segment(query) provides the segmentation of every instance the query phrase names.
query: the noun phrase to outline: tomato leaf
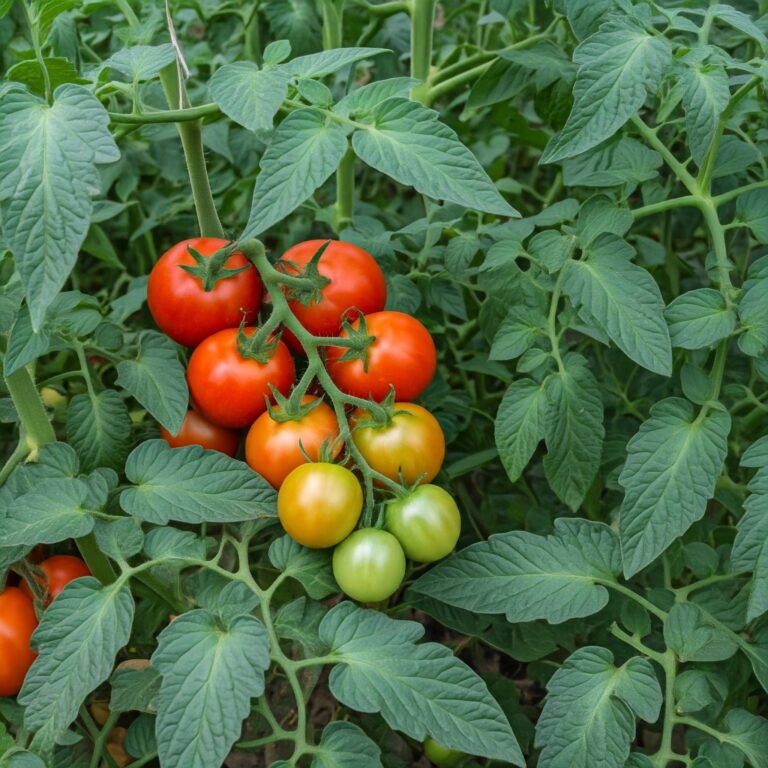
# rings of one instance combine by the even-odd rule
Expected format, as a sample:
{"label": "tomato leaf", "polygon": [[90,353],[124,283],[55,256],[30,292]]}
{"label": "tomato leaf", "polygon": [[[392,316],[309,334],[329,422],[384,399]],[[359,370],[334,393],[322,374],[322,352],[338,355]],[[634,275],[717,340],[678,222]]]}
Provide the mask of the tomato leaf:
{"label": "tomato leaf", "polygon": [[286,535],[274,540],[269,548],[268,555],[271,563],[285,574],[294,578],[301,583],[310,597],[319,600],[339,591],[338,587],[333,576],[330,553],[325,550],[313,550],[302,546]]}
{"label": "tomato leaf", "polygon": [[620,532],[625,576],[630,577],[654,560],[679,536],[704,515],[706,504],[714,493],[715,483],[727,454],[727,439],[731,426],[730,414],[718,408],[702,412],[695,418],[691,404],[681,398],[667,398],[654,405],[649,419],[645,421],[627,446],[628,457],[618,481],[626,491],[620,514]]}
{"label": "tomato leaf", "polygon": [[621,568],[619,541],[608,526],[579,519],[556,519],[554,535],[547,537],[519,531],[493,535],[488,541],[474,544],[435,567],[416,582],[414,590],[462,609],[488,614],[504,613],[510,622],[523,622],[544,619],[553,624],[594,614],[608,603],[608,593],[603,584],[615,582]]}
{"label": "tomato leaf", "polygon": [[32,641],[39,654],[27,675],[19,699],[25,707],[25,727],[37,732],[32,743],[50,748],[76,718],[80,706],[88,694],[109,677],[117,652],[129,639],[135,606],[126,582],[103,586],[94,578],[84,577],[68,584],[43,615]]}
{"label": "tomato leaf", "polygon": [[359,129],[353,134],[352,142],[355,153],[366,163],[402,184],[414,187],[418,192],[433,198],[455,203],[469,208],[505,216],[520,215],[502,197],[473,154],[462,144],[453,130],[438,120],[436,112],[416,102],[400,98],[390,98],[372,110],[365,128]]}
{"label": "tomato leaf", "polygon": [[241,239],[256,236],[284,218],[310,197],[318,187],[324,183],[336,169],[347,148],[347,139],[343,128],[327,119],[323,113],[315,109],[308,108],[294,111],[278,126],[268,147],[262,158],[254,192],[253,204],[249,220]]}
{"label": "tomato leaf", "polygon": [[728,308],[721,292],[710,288],[699,288],[680,295],[666,307],[665,314],[673,346],[689,349],[699,349],[708,347],[731,334],[736,327],[736,318],[733,310]]}
{"label": "tomato leaf", "polygon": [[738,647],[732,635],[717,625],[694,603],[675,604],[664,623],[664,639],[667,646],[674,651],[681,662],[709,662],[720,661],[730,658],[736,652]]}
{"label": "tomato leaf", "polygon": [[743,330],[738,339],[738,345],[742,352],[753,357],[759,357],[768,347],[768,276],[757,279],[747,280],[743,287],[738,306],[738,312]]}
{"label": "tomato leaf", "polygon": [[178,433],[187,411],[189,394],[184,368],[179,360],[177,346],[167,337],[155,331],[145,331],[139,336],[137,353],[135,359],[120,361],[117,365],[118,383],[155,417],[172,434]]}
{"label": "tomato leaf", "polygon": [[13,90],[0,100],[0,212],[4,237],[15,258],[30,309],[33,330],[39,329],[49,306],[65,282],[88,230],[93,205],[91,197],[101,187],[97,164],[112,163],[119,159],[119,153],[108,128],[108,116],[105,109],[89,91],[79,85],[65,84],[56,89],[53,107],[25,91]]}
{"label": "tomato leaf", "polygon": [[133,82],[147,81],[153,78],[163,69],[177,60],[174,48],[170,43],[153,46],[141,45],[131,46],[120,50],[111,56],[102,64],[102,68],[112,68]]}
{"label": "tomato leaf", "polygon": [[671,60],[671,45],[665,38],[648,33],[641,25],[626,17],[608,21],[578,46],[574,54],[574,60],[579,66],[574,92],[575,103],[564,127],[551,141],[541,157],[541,163],[551,163],[580,154],[613,135],[643,104],[649,91],[655,93],[665,68]]}
{"label": "tomato leaf", "polygon": [[359,727],[349,722],[337,721],[329,724],[324,728],[319,746],[313,755],[312,768],[381,768],[381,750]]}
{"label": "tomato leaf", "polygon": [[128,457],[125,471],[128,478],[136,486],[124,490],[120,497],[120,504],[127,513],[156,524],[164,525],[171,520],[190,523],[215,522],[232,522],[276,517],[276,494],[273,488],[245,464],[215,451],[208,451],[198,446],[173,449],[163,440],[150,440],[139,445]]}
{"label": "tomato leaf", "polygon": [[333,73],[343,68],[362,60],[374,57],[384,53],[390,53],[389,49],[381,48],[349,47],[327,50],[298,57],[282,64],[278,68],[293,77],[308,78],[319,78]]}
{"label": "tomato leaf", "polygon": [[162,675],[156,728],[160,761],[167,768],[209,768],[222,763],[241,732],[243,719],[249,714],[251,699],[264,692],[264,673],[270,663],[268,635],[261,622],[252,616],[242,615],[227,623],[204,610],[193,610],[179,617],[160,634],[158,648],[152,656],[152,663]]}
{"label": "tomato leaf", "polygon": [[603,768],[624,768],[635,735],[637,716],[651,724],[657,720],[662,702],[661,688],[650,662],[640,657],[633,657],[620,667],[615,667],[613,654],[605,648],[587,647],[574,651],[549,680],[547,698],[536,728],[536,745],[542,749],[539,761],[540,768],[590,768],[598,764]]}
{"label": "tomato leaf", "polygon": [[425,629],[415,622],[393,620],[380,613],[361,609],[345,601],[329,612],[320,624],[320,638],[330,649],[329,655],[335,664],[330,674],[329,685],[334,696],[347,706],[365,712],[379,712],[390,727],[420,741],[429,735],[446,747],[482,756],[501,759],[520,766],[525,764],[522,754],[505,716],[481,679],[446,647],[433,643],[417,644]]}
{"label": "tomato leaf", "polygon": [[141,668],[118,668],[112,675],[110,679],[111,693],[109,706],[112,712],[124,712],[135,711],[153,713],[157,713],[157,700],[160,688],[161,677],[157,669],[151,666]]}

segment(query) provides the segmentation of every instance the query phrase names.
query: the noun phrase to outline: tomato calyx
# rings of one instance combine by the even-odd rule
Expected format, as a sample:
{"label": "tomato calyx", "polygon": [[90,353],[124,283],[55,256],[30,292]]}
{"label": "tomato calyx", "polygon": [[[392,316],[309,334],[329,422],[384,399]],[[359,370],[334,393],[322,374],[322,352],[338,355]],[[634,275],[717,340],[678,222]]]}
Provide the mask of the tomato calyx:
{"label": "tomato calyx", "polygon": [[188,244],[187,249],[195,262],[193,266],[178,264],[180,268],[199,279],[205,292],[211,292],[219,280],[230,278],[252,267],[247,265],[234,269],[226,268],[225,265],[228,260],[237,249],[236,243],[231,243],[220,249],[210,256],[205,256]]}
{"label": "tomato calyx", "polygon": [[245,325],[243,320],[238,331],[236,344],[239,355],[245,359],[252,359],[264,366],[273,357],[280,339],[280,333],[270,333],[262,328],[250,334],[245,333]]}
{"label": "tomato calyx", "polygon": [[287,397],[283,395],[270,383],[270,389],[275,402],[268,404],[267,408],[270,418],[274,421],[280,423],[291,421],[299,421],[320,405],[324,400],[320,397],[303,403],[301,397],[295,397],[296,390]]}
{"label": "tomato calyx", "polygon": [[354,419],[353,431],[359,429],[370,428],[377,429],[387,427],[392,421],[395,415],[406,412],[399,410],[395,410],[396,391],[394,387],[390,386],[389,392],[384,400],[380,402],[370,400],[371,406],[365,409],[366,416],[358,419],[356,413]]}
{"label": "tomato calyx", "polygon": [[[368,351],[371,345],[376,341],[376,336],[368,335],[365,316],[354,307],[350,307],[344,314],[342,318],[342,332],[346,351],[338,358],[337,362],[343,362],[357,360],[362,360],[363,369],[367,374],[368,366]],[[350,322],[349,317],[354,318],[354,325]]]}
{"label": "tomato calyx", "polygon": [[295,283],[292,279],[290,284],[286,286],[286,299],[299,302],[302,306],[308,306],[313,303],[317,303],[321,300],[323,288],[332,282],[329,278],[321,274],[319,270],[319,260],[332,241],[325,240],[304,267],[287,260],[279,260],[275,265],[278,270],[284,274],[290,272],[291,277],[299,279]]}

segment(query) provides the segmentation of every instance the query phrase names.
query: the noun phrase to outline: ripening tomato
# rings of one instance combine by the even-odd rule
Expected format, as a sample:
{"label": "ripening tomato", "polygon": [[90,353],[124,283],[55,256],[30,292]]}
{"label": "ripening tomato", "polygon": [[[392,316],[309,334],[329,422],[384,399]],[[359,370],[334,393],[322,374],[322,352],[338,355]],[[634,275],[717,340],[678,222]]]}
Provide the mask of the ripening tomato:
{"label": "ripening tomato", "polygon": [[[55,555],[41,562],[38,567],[45,573],[44,578],[39,578],[38,582],[47,588],[46,607],[61,593],[67,584],[78,578],[92,575],[85,563],[78,557],[67,555]],[[21,589],[28,597],[33,598],[32,590],[27,582],[22,582]]]}
{"label": "ripening tomato", "polygon": [[246,323],[254,323],[261,306],[262,296],[262,283],[257,271],[242,253],[236,252],[229,257],[224,266],[225,270],[245,269],[235,274],[221,277],[207,292],[200,276],[191,274],[181,267],[195,267],[196,263],[187,246],[192,248],[204,257],[209,257],[229,243],[225,240],[214,238],[193,238],[176,244],[162,255],[150,273],[147,289],[148,305],[158,327],[173,340],[187,347],[194,347],[207,337],[223,329],[238,327],[245,316]]}
{"label": "ripening tomato", "polygon": [[[339,361],[348,349],[340,347],[327,347],[327,368],[334,382],[342,391],[355,396],[382,401],[389,394],[390,385],[394,385],[397,399],[407,401],[415,399],[429,384],[436,370],[436,351],[431,335],[418,320],[404,313],[392,311],[382,311],[365,316],[367,334],[376,338],[367,349],[367,366],[359,359]],[[352,325],[359,329],[359,320]]]}
{"label": "ripening tomato", "polygon": [[466,756],[464,753],[446,748],[430,737],[424,741],[424,751],[427,758],[438,768],[455,768],[463,761]]}
{"label": "ripening tomato", "polygon": [[198,445],[206,449],[218,451],[232,457],[236,455],[239,444],[239,433],[211,422],[195,410],[189,410],[178,433],[174,436],[163,426],[160,430],[161,437],[173,448]]}
{"label": "ripening tomato", "polygon": [[36,657],[30,646],[30,639],[38,624],[33,604],[29,597],[16,587],[7,587],[0,595],[0,697],[16,696],[20,691],[26,674]]}
{"label": "ripening tomato", "polygon": [[[276,488],[280,488],[283,481],[292,470],[307,462],[306,453],[313,462],[319,461],[321,448],[325,442],[330,447],[339,433],[339,425],[333,410],[328,404],[311,395],[305,395],[302,399],[302,405],[317,402],[315,406],[299,419],[282,421],[272,417],[281,413],[280,406],[273,408],[273,414],[265,412],[254,422],[247,434],[245,448],[247,463]],[[332,458],[338,456],[343,444],[337,441],[332,447]]]}
{"label": "ripening tomato", "polygon": [[[269,359],[263,364],[252,358],[243,358],[238,349],[238,328],[224,329],[207,338],[199,344],[190,357],[187,373],[191,397],[203,415],[209,420],[224,427],[235,428],[248,426],[266,410],[267,397],[272,400],[270,384],[283,394],[287,394],[293,384],[295,373],[293,358],[285,344],[279,340],[275,341]],[[243,330],[248,337],[255,332],[256,328],[247,328]]]}
{"label": "ripening tomato", "polygon": [[[316,336],[334,336],[339,333],[343,314],[353,307],[364,315],[382,310],[386,304],[387,290],[383,272],[372,255],[355,245],[340,241],[331,240],[317,262],[318,273],[331,281],[322,288],[320,300],[306,305],[295,299],[288,301],[295,316],[308,332]],[[310,240],[295,245],[284,252],[279,267],[288,274],[295,274],[302,270],[327,240]],[[286,329],[283,338],[294,351],[301,351],[301,345],[292,333]]]}
{"label": "ripening tomato", "polygon": [[387,503],[385,517],[386,527],[399,541],[408,557],[417,562],[428,563],[441,559],[452,552],[458,540],[461,529],[461,519],[459,510],[452,496],[442,488],[435,485],[427,484],[420,486],[403,498],[398,498]]}
{"label": "ripening tomato", "polygon": [[352,422],[355,427],[352,433],[352,439],[369,466],[374,470],[395,481],[403,480],[406,485],[414,485],[421,477],[421,482],[429,483],[440,470],[445,454],[445,438],[437,419],[426,409],[414,403],[395,403],[393,416],[387,425],[379,426],[358,426],[370,419],[370,414],[363,409],[356,409],[352,416]]}
{"label": "ripening tomato", "polygon": [[306,463],[296,468],[285,478],[278,493],[277,503],[280,520],[287,533],[300,544],[312,548],[324,548],[332,546],[343,540],[355,527],[362,511],[363,497],[361,486],[352,472],[344,467],[328,463]]}
{"label": "ripening tomato", "polygon": [[402,583],[406,569],[406,559],[398,540],[391,534],[381,529],[373,528],[364,528],[354,532],[335,548],[333,556],[333,574],[339,586],[346,595],[359,602],[378,602],[389,598]]}

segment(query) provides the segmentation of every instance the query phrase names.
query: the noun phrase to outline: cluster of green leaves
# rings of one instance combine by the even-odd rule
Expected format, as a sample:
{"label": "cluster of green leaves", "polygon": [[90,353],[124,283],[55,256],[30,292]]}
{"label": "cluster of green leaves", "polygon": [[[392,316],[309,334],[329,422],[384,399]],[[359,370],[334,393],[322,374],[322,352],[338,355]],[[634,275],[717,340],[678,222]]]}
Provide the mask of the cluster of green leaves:
{"label": "cluster of green leaves", "polygon": [[[445,2],[437,12],[433,69],[423,85],[401,63],[426,2],[378,4],[274,0],[253,11],[235,2],[172,3],[172,16],[192,76],[178,93],[163,9],[116,2],[0,2],[4,81],[0,88],[0,214],[3,249],[0,318],[8,399],[0,400],[10,454],[0,489],[0,572],[17,563],[37,544],[99,549],[108,559],[106,571],[69,587],[45,614],[34,641],[40,653],[17,703],[0,702],[0,766],[92,765],[104,740],[80,705],[107,694],[113,715],[129,725],[126,742],[139,765],[212,766],[235,750],[291,745],[268,754],[273,766],[413,766],[425,735],[495,765],[533,761],[542,768],[658,768],[680,762],[700,768],[768,767],[768,522],[768,386],[768,194],[765,117],[768,16],[756,17],[754,3],[677,3],[616,0]],[[188,395],[178,349],[146,322],[146,272],[162,247],[193,234],[196,224],[175,119],[208,150],[208,176],[224,230],[238,237],[259,234],[278,249],[302,237],[337,235],[374,253],[387,273],[390,308],[420,314],[438,341],[441,372],[422,398],[447,433],[448,457],[439,480],[459,498],[466,518],[460,552],[410,582],[397,603],[376,611],[326,600],[338,593],[326,553],[309,551],[277,533],[274,492],[241,462],[194,448],[172,450],[154,439],[156,421],[175,432],[186,412]],[[38,439],[18,391],[34,366],[40,386],[64,392],[66,403],[51,414],[58,438],[11,472]],[[341,706],[333,723],[311,709],[312,694],[325,687]],[[114,664],[128,658],[152,660],[137,669]]]}

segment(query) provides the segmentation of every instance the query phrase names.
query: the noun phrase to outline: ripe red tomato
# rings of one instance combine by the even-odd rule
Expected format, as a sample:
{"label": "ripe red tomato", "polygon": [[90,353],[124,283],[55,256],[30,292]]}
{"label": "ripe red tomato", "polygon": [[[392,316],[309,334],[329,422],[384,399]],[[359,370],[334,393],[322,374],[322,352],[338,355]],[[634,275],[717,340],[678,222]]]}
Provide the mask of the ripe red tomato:
{"label": "ripe red tomato", "polygon": [[458,540],[461,529],[461,516],[455,501],[449,493],[439,486],[428,484],[420,486],[408,495],[394,500],[387,503],[385,515],[386,527],[399,541],[408,557],[416,562],[429,563],[443,558],[452,552]]}
{"label": "ripe red tomato", "polygon": [[305,463],[293,470],[284,480],[279,490],[277,503],[280,520],[287,533],[300,544],[312,548],[324,548],[332,546],[343,540],[355,527],[362,511],[363,497],[361,486],[350,470],[338,465],[327,463]]}
{"label": "ripe red tomato", "polygon": [[334,577],[342,591],[350,597],[361,602],[377,602],[387,599],[398,589],[404,578],[406,569],[405,555],[397,539],[386,531],[374,528],[365,528],[356,531],[335,548],[333,556],[333,569]]}
{"label": "ripe red tomato", "polygon": [[29,597],[16,587],[7,587],[0,595],[0,697],[16,696],[20,691],[26,674],[36,657],[30,646],[30,639],[38,624],[33,604]]}
{"label": "ripe red tomato", "polygon": [[[287,394],[293,384],[295,372],[293,358],[283,341],[277,341],[268,360],[263,364],[254,359],[242,357],[237,346],[238,328],[232,328],[219,331],[199,344],[190,357],[187,373],[191,396],[204,417],[218,425],[231,428],[247,427],[266,410],[266,398],[272,399],[270,384],[283,394]],[[256,328],[246,328],[245,335],[252,335]]]}
{"label": "ripe red tomato", "polygon": [[383,426],[357,426],[370,419],[370,414],[363,409],[356,409],[352,416],[352,423],[355,427],[352,433],[352,439],[369,466],[374,470],[395,481],[400,481],[401,476],[406,485],[413,485],[421,476],[421,482],[429,483],[440,470],[445,454],[445,438],[437,419],[426,409],[414,403],[395,403],[394,408],[395,414],[389,423]]}
{"label": "ripe red tomato", "polygon": [[[307,462],[304,451],[314,463],[319,460],[321,447],[327,440],[329,445],[339,434],[339,425],[333,410],[326,402],[320,402],[299,420],[276,421],[269,412],[263,413],[252,425],[247,435],[245,449],[247,463],[276,488],[280,488],[284,480],[293,469]],[[338,441],[332,448],[332,458],[338,456],[343,444]],[[302,405],[318,400],[316,396],[306,395],[302,398]],[[281,413],[281,408],[274,407],[275,414]]]}
{"label": "ripe red tomato", "polygon": [[225,264],[226,269],[247,268],[237,274],[219,279],[211,290],[205,292],[201,278],[191,274],[180,266],[195,266],[195,260],[188,250],[188,245],[204,256],[210,256],[227,244],[226,240],[215,238],[193,238],[176,244],[162,255],[150,273],[147,290],[149,308],[159,328],[176,342],[188,347],[194,347],[204,339],[220,330],[239,326],[245,313],[247,323],[254,322],[261,306],[262,296],[262,283],[257,271],[240,252],[233,253]]}
{"label": "ripe red tomato", "polygon": [[[67,555],[55,555],[45,560],[37,566],[44,572],[45,577],[38,579],[40,584],[46,586],[48,596],[46,602],[46,607],[61,593],[66,585],[77,578],[92,575],[87,566],[80,558]],[[20,588],[31,600],[34,596],[28,582],[24,581]]]}
{"label": "ripe red tomato", "polygon": [[185,417],[181,428],[177,434],[173,435],[163,426],[160,431],[161,437],[173,448],[197,445],[210,450],[216,450],[232,457],[236,455],[239,444],[239,432],[220,426],[209,421],[195,410],[190,410]]}
{"label": "ripe red tomato", "polygon": [[[431,335],[418,320],[404,313],[392,311],[383,311],[364,316],[368,335],[376,337],[367,350],[367,370],[362,360],[358,359],[342,361],[338,360],[348,349],[340,347],[327,347],[327,368],[334,382],[342,391],[355,396],[382,401],[389,392],[390,385],[395,386],[397,400],[408,401],[415,399],[429,384],[436,370],[436,351]],[[359,319],[352,326],[359,328]]]}
{"label": "ripe red tomato", "polygon": [[[353,306],[364,315],[382,310],[386,303],[387,290],[384,275],[376,260],[366,251],[350,243],[332,240],[320,256],[317,265],[319,273],[331,281],[322,288],[320,300],[305,306],[295,299],[289,301],[289,306],[301,324],[314,336],[335,336],[340,332],[342,315]],[[308,264],[326,240],[310,240],[295,245],[284,252],[279,266],[288,274],[296,274]],[[302,351],[301,345],[292,333],[286,329],[283,338],[294,351]]]}

